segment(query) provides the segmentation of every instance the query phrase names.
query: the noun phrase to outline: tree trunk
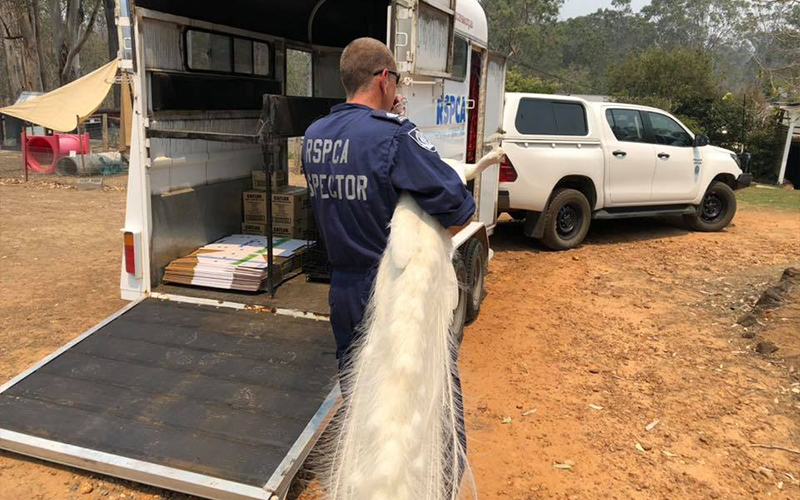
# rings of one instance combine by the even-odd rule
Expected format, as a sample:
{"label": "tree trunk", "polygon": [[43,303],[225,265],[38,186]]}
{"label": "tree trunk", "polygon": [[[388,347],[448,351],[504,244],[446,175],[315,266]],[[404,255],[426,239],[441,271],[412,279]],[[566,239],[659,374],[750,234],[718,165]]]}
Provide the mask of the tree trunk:
{"label": "tree trunk", "polygon": [[10,78],[12,96],[15,100],[22,90],[42,92],[44,88],[36,33],[33,20],[31,16],[34,11],[28,2],[22,2],[2,1],[0,5],[0,35],[6,58],[6,64]]}
{"label": "tree trunk", "polygon": [[117,58],[118,52],[118,36],[114,9],[115,7],[116,0],[104,0],[104,10],[107,29],[107,40],[109,59],[113,59]]}
{"label": "tree trunk", "polygon": [[90,17],[85,27],[83,27],[84,13],[81,0],[66,0],[66,8],[62,10],[62,0],[51,0],[51,11],[53,30],[53,41],[58,64],[58,75],[61,86],[80,77],[80,51],[91,33],[102,0],[95,0]]}
{"label": "tree trunk", "polygon": [[[118,50],[119,46],[118,41],[118,35],[115,16],[115,6],[116,0],[104,0],[104,10],[106,23],[109,60],[114,59],[118,57]],[[120,89],[118,85],[114,85],[112,88],[113,96],[113,104],[114,108],[119,108],[120,104]]]}
{"label": "tree trunk", "polygon": [[39,3],[39,0],[32,0],[29,10],[29,16],[32,20],[37,53],[38,57],[38,63],[40,72],[40,76],[43,90],[48,89],[48,83],[46,75],[45,66],[43,59],[42,40],[39,16],[41,11]]}
{"label": "tree trunk", "polygon": [[23,71],[21,59],[21,51],[16,50],[17,40],[2,38],[2,44],[5,58],[10,96],[10,101],[12,104],[24,88],[22,80]]}

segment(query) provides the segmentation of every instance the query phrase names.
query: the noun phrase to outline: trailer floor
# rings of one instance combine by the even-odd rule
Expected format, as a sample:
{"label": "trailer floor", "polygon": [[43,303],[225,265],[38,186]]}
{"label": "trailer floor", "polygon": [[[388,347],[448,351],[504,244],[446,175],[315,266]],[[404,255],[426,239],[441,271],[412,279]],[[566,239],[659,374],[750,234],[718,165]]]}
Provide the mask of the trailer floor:
{"label": "trailer floor", "polygon": [[[311,438],[307,429],[312,421],[320,424],[322,408],[332,392],[337,365],[328,322],[253,311],[164,301],[151,298],[137,304],[11,385],[0,396],[0,445],[7,449],[9,435],[39,439],[263,489],[298,445],[309,449],[312,444],[298,442]],[[91,469],[106,471],[61,457],[60,462]],[[52,459],[47,450],[32,455]]]}
{"label": "trailer floor", "polygon": [[269,308],[282,308],[308,312],[321,315],[329,315],[328,291],[330,285],[323,283],[307,282],[303,273],[279,285],[276,290],[276,294],[273,299],[268,292],[245,292],[163,283],[153,289],[153,293],[160,294],[167,294],[202,299],[240,303],[250,306]]}

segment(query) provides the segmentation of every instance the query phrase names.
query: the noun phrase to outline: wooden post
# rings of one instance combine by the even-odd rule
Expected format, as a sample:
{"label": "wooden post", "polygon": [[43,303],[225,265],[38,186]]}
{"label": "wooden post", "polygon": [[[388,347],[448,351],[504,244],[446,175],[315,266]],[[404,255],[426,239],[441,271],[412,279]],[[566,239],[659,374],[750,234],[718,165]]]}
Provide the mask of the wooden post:
{"label": "wooden post", "polygon": [[[83,127],[80,121],[80,116],[76,114],[77,118],[77,129],[79,140],[80,147],[81,151],[81,162],[82,174],[86,172],[85,165],[85,157],[86,153],[82,151],[83,149],[83,132],[82,134]],[[91,147],[89,147],[89,152],[91,152]]]}
{"label": "wooden post", "polygon": [[22,158],[24,177],[24,181],[27,182],[28,180],[27,157],[27,137],[25,127],[25,123],[23,122],[23,126],[21,134],[21,144]]}
{"label": "wooden post", "polygon": [[783,183],[788,159],[789,152],[790,150],[795,126],[800,122],[800,116],[795,116],[793,110],[789,109],[787,111],[788,126],[789,125],[781,162],[777,182],[778,187]]}
{"label": "wooden post", "polygon": [[101,114],[102,120],[102,152],[108,151],[108,117],[106,113]]}

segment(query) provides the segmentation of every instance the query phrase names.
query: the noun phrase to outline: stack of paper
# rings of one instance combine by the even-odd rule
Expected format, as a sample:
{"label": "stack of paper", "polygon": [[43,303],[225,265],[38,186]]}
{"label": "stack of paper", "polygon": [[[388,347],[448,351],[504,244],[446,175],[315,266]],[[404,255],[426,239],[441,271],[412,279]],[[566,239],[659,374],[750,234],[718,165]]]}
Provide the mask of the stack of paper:
{"label": "stack of paper", "polygon": [[[256,291],[265,286],[268,272],[267,237],[256,235],[231,235],[199,249],[185,257],[174,260],[165,269],[164,281],[183,284],[246,291]],[[273,237],[274,269],[279,271],[276,276],[280,277],[300,263],[296,257],[305,250],[307,241]]]}

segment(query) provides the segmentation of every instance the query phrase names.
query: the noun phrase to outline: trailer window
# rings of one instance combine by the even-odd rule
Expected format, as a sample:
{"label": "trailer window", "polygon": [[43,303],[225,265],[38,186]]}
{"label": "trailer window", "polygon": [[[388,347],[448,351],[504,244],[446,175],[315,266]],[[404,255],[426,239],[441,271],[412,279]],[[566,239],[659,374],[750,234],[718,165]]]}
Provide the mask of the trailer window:
{"label": "trailer window", "polygon": [[234,38],[234,72],[238,73],[251,74],[253,73],[253,42],[249,40],[238,38]]}
{"label": "trailer window", "polygon": [[466,77],[467,67],[468,41],[464,38],[456,35],[454,39],[453,71],[453,80],[463,81]]}
{"label": "trailer window", "polygon": [[185,33],[186,59],[186,67],[192,71],[267,76],[271,76],[271,53],[269,44],[246,38],[236,37],[225,34],[188,28]]}
{"label": "trailer window", "polygon": [[188,64],[190,69],[207,71],[232,72],[231,57],[231,37],[223,35],[208,32],[193,30],[188,30],[186,37]]}
{"label": "trailer window", "polygon": [[266,76],[270,75],[270,70],[271,66],[269,45],[261,42],[253,42],[253,50],[254,72],[257,75],[261,75]]}
{"label": "trailer window", "polygon": [[557,101],[525,98],[520,101],[515,122],[516,129],[522,134],[545,135],[584,136],[588,134],[588,129],[585,110],[582,104],[575,102]]}
{"label": "trailer window", "polygon": [[416,65],[418,70],[446,73],[448,69],[448,59],[450,48],[450,37],[452,33],[450,18],[446,13],[422,3],[419,4]]}
{"label": "trailer window", "polygon": [[312,73],[312,54],[307,51],[287,48],[286,55],[286,94],[290,96],[304,96],[309,97],[313,96]]}

